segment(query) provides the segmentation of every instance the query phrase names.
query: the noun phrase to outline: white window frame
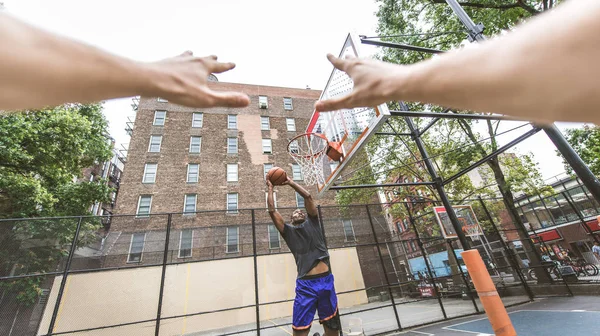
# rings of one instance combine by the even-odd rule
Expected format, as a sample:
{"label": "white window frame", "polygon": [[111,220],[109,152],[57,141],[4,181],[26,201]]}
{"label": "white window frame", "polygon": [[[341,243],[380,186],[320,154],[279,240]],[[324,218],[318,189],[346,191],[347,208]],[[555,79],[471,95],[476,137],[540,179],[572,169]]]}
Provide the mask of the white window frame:
{"label": "white window frame", "polygon": [[[146,163],[144,166],[144,171],[142,181],[142,183],[149,184],[153,184],[156,182],[157,168],[158,164],[156,163]],[[149,165],[153,165],[154,167],[154,173],[151,180],[147,180],[148,174],[148,169]]]}
{"label": "white window frame", "polygon": [[[136,218],[141,218],[150,217],[153,198],[153,196],[151,195],[140,195],[138,199],[138,204],[136,212]],[[141,214],[139,213],[142,197],[150,197],[150,203],[148,207],[148,213],[146,214]]]}
{"label": "white window frame", "polygon": [[[285,97],[283,98],[284,110],[293,110],[293,99],[290,97]],[[289,102],[287,101],[285,100],[289,100]],[[289,104],[289,109],[288,107]]]}
{"label": "white window frame", "polygon": [[[272,139],[268,138],[263,138],[262,141],[262,148],[263,154],[272,154],[273,152],[272,143]],[[268,141],[268,151],[266,150],[265,149],[265,141]]]}
{"label": "white window frame", "polygon": [[169,100],[159,97],[157,97],[157,101],[163,103],[167,103],[168,101]]}
{"label": "white window frame", "polygon": [[[356,238],[354,228],[352,222],[352,220],[348,219],[342,219],[343,230],[344,232],[345,242],[355,242],[356,240]],[[346,229],[346,223],[348,222],[350,223],[350,227],[352,231],[352,240],[348,239],[348,237]]]}
{"label": "white window frame", "polygon": [[[180,232],[179,247],[178,254],[178,258],[191,258],[193,253],[193,246],[194,230],[192,229],[184,229],[181,231]],[[190,250],[189,255],[183,256],[182,255],[182,247],[183,235],[184,231],[190,231],[191,233],[190,245],[189,252]]]}
{"label": "white window frame", "polygon": [[[192,128],[202,128],[203,126],[203,113],[201,112],[193,112],[192,115]],[[195,118],[199,115],[199,119]],[[197,123],[200,125],[195,125],[195,123]]]}
{"label": "white window frame", "polygon": [[[261,130],[270,130],[270,120],[269,116],[260,116],[261,128]],[[266,119],[266,123],[264,122]]]}
{"label": "white window frame", "polygon": [[[271,163],[265,163],[264,165],[263,163],[263,168],[264,178],[266,178],[266,176],[269,170],[273,168],[274,165]],[[267,166],[270,166],[268,170],[267,167]]]}
{"label": "white window frame", "polygon": [[226,178],[227,182],[238,182],[239,178],[239,165],[237,164],[227,164],[226,167]]}
{"label": "white window frame", "polygon": [[293,180],[298,181],[302,181],[303,179],[303,177],[300,165],[298,164],[292,164],[292,176]]}
{"label": "white window frame", "polygon": [[[239,247],[240,243],[239,226],[227,226],[226,229],[226,240],[225,244],[226,248],[226,253],[238,253],[240,252],[240,248]],[[236,250],[234,251],[230,251],[229,248],[230,247],[229,242],[229,234],[230,228],[235,228],[236,230]]]}
{"label": "white window frame", "polygon": [[288,132],[295,132],[296,130],[295,119],[293,118],[286,118],[286,127]]}
{"label": "white window frame", "polygon": [[263,103],[263,101],[266,106],[265,108],[268,108],[268,98],[267,96],[259,95],[259,108],[261,108],[261,103]]}
{"label": "white window frame", "polygon": [[[167,113],[167,111],[163,110],[155,110],[155,113],[153,122],[153,126],[164,126],[166,121]],[[160,113],[164,113],[163,117],[161,119],[157,118],[157,115]],[[162,124],[157,124],[157,120],[162,120]]]}
{"label": "white window frame", "polygon": [[[184,195],[184,199],[183,214],[186,215],[194,215],[197,210],[197,194],[186,194]],[[186,209],[188,198],[188,196],[193,196],[194,198],[194,207],[193,211],[187,211]]]}
{"label": "white window frame", "polygon": [[238,129],[237,124],[237,115],[233,114],[229,114],[227,118],[227,129],[234,130]]}
{"label": "white window frame", "polygon": [[142,262],[143,258],[143,253],[145,245],[145,243],[146,233],[143,233],[144,237],[143,238],[142,244],[142,248],[140,252],[139,251],[140,256],[139,260],[135,261],[136,260],[131,260],[131,252],[133,245],[133,239],[136,234],[142,234],[140,233],[134,233],[131,235],[130,244],[130,245],[127,258],[127,263],[138,263]]}
{"label": "white window frame", "polygon": [[[302,197],[297,191],[296,194],[296,206],[299,208],[304,208],[305,206],[305,201],[304,197]],[[301,206],[300,201],[301,199],[302,204]]]}
{"label": "white window frame", "polygon": [[296,155],[299,151],[299,147],[297,141],[292,142],[289,146],[289,148],[291,153],[296,153]]}
{"label": "white window frame", "polygon": [[[189,153],[195,154],[199,154],[201,153],[202,137],[200,136],[190,136],[190,140]],[[198,139],[199,141],[197,147],[198,145],[198,151],[192,151],[193,145],[194,147],[193,141],[194,139]]]}
{"label": "white window frame", "polygon": [[[280,233],[276,226],[273,224],[269,224],[268,227],[268,239],[269,249],[280,249],[281,247]],[[272,241],[271,236],[272,238],[272,234],[276,236],[277,237],[276,246],[271,245],[276,241]]]}
{"label": "white window frame", "polygon": [[[236,137],[228,137],[227,140],[227,154],[238,154],[239,149],[238,148],[238,138]],[[233,139],[235,143],[235,152],[230,151],[230,140],[232,140]]]}
{"label": "white window frame", "polygon": [[[238,208],[239,210],[239,193],[227,193],[226,196],[226,213],[229,214],[235,214],[239,213]],[[229,198],[230,195],[236,195],[236,203],[235,201],[236,206],[235,209],[229,209],[229,203],[230,205]]]}
{"label": "white window frame", "polygon": [[[199,179],[199,174],[200,164],[196,163],[189,163],[187,166],[186,182],[189,183],[198,183]],[[196,174],[196,180],[194,181],[190,180],[190,169],[192,165],[196,166],[197,167]]]}
{"label": "white window frame", "polygon": [[[275,210],[276,209],[278,208],[277,201],[277,191],[273,191],[273,196]],[[265,192],[265,206],[267,209],[268,212],[268,192],[269,191]]]}
{"label": "white window frame", "polygon": [[[150,141],[149,143],[148,152],[159,153],[161,148],[163,135],[151,135]],[[152,151],[153,140],[156,136],[159,139],[158,144],[158,150],[156,151]]]}

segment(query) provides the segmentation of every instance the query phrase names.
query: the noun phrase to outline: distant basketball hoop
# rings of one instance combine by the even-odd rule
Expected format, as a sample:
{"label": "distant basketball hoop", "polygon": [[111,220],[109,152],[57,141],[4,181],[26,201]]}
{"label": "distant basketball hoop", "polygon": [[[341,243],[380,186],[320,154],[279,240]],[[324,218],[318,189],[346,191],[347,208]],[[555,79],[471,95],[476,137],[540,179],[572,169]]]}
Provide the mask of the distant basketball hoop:
{"label": "distant basketball hoop", "polygon": [[316,133],[305,133],[292,138],[288,144],[288,152],[300,166],[303,177],[304,183],[308,185],[324,184],[323,164],[323,160],[329,150],[329,142],[324,135]]}

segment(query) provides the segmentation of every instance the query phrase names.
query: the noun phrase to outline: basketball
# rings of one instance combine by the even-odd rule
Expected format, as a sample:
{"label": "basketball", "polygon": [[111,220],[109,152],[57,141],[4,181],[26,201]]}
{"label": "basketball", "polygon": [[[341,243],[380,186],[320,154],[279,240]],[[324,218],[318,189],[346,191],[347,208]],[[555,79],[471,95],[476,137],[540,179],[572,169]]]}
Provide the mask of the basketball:
{"label": "basketball", "polygon": [[272,167],[267,174],[266,178],[274,185],[282,185],[287,179],[287,175],[286,173],[282,168],[278,167]]}

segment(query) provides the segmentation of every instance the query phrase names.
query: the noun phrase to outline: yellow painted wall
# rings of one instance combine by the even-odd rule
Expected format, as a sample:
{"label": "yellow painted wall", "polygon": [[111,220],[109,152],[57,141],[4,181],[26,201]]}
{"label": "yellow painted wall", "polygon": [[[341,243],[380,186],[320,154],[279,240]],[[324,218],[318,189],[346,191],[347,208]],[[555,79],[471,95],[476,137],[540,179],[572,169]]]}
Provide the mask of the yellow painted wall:
{"label": "yellow painted wall", "polygon": [[[134,269],[69,275],[55,328],[58,332],[152,319],[156,317],[161,271],[160,267]],[[164,317],[212,311],[241,306],[251,306],[255,304],[253,257],[201,262],[168,266],[166,271],[162,315]],[[259,289],[259,299],[261,303],[294,299],[296,268],[292,254],[262,256],[257,258]],[[161,321],[161,335],[179,335],[234,326],[247,325],[250,329],[255,321],[255,307],[249,307],[225,312],[195,315],[190,317],[169,319]],[[341,292],[365,287],[355,247],[330,250],[336,290]],[[148,323],[77,334],[88,336],[151,335],[154,331],[154,323]],[[261,306],[261,319],[266,321],[292,315],[292,302]],[[61,279],[57,277],[53,285],[38,334],[42,335],[47,331]],[[366,291],[357,292],[338,296],[340,308],[367,303]]]}

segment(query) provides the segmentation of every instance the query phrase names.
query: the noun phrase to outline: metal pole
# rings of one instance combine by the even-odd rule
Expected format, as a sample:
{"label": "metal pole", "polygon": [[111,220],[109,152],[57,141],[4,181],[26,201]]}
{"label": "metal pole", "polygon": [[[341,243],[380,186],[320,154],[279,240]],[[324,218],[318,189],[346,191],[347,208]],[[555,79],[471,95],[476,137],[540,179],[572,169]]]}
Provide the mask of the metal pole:
{"label": "metal pole", "polygon": [[381,264],[387,284],[388,293],[389,293],[394,313],[398,326],[399,330],[402,330],[402,328],[396,306],[387,271],[385,266],[383,257],[379,243],[376,231],[373,223],[371,214],[368,205],[365,205],[367,214],[372,231],[377,249]]}
{"label": "metal pole", "polygon": [[406,204],[404,204],[409,216],[409,220],[413,229],[414,230],[418,245],[424,259],[428,273],[434,288],[434,292],[440,306],[444,319],[447,319],[447,315],[441,299],[441,296],[438,290],[434,275],[433,275],[427,254],[422,242],[420,235],[417,228],[412,216],[412,212],[410,211],[410,207]]}
{"label": "metal pole", "polygon": [[592,238],[596,242],[600,242],[600,241],[587,225],[584,218],[575,206],[571,199],[570,199],[568,194],[564,192],[562,192],[563,196],[566,199],[570,206],[578,217],[584,229]]}
{"label": "metal pole", "polygon": [[[555,225],[556,225],[553,214],[551,213],[546,204],[541,194],[540,195],[539,192],[537,194],[540,200],[540,201],[544,207],[551,220],[554,226]],[[529,201],[529,196],[527,198]]]}
{"label": "metal pole", "polygon": [[465,289],[467,294],[471,299],[473,305],[477,313],[478,311],[479,313],[479,308],[475,300],[475,296],[471,290],[470,284],[466,277],[462,268],[458,261],[459,260],[454,249],[452,245],[452,241],[448,238],[447,243],[454,258],[457,262],[457,265],[461,276],[466,287]]}
{"label": "metal pole", "polygon": [[508,246],[502,237],[486,205],[481,196],[478,196],[478,199],[486,216],[490,222],[495,234],[499,237],[502,246],[504,250],[508,257],[510,263],[517,274],[522,284],[530,299],[530,300],[534,300],[534,295],[526,280],[521,271],[520,266],[512,250]]}
{"label": "metal pole", "polygon": [[548,127],[543,127],[544,131],[560,152],[564,158],[569,164],[594,197],[599,204],[600,202],[600,182],[597,177],[593,174],[589,168],[577,154],[570,145],[555,125]]}
{"label": "metal pole", "polygon": [[442,180],[438,175],[436,171],[420,136],[418,130],[410,117],[405,117],[405,121],[413,134],[413,138],[418,149],[423,159],[428,171],[435,183],[435,186],[442,202],[447,212],[447,214],[462,246],[465,251],[470,248],[468,241],[461,227],[457,217],[445,191]]}
{"label": "metal pole", "polygon": [[256,324],[257,336],[260,336],[260,318],[259,295],[259,288],[257,268],[257,251],[256,230],[255,211],[253,208],[251,211],[252,228],[253,250],[254,275],[255,291],[255,298],[256,320]]}
{"label": "metal pole", "polygon": [[77,244],[83,217],[79,217],[79,218],[73,240],[71,245],[70,250],[65,267],[59,290],[51,319],[48,330],[48,336],[53,334],[57,317],[65,287],[68,274]]}
{"label": "metal pole", "polygon": [[475,24],[461,6],[456,0],[445,0],[455,13],[459,19],[468,30],[469,39],[471,42],[476,41],[483,41],[486,39],[483,35],[484,26],[481,24]]}
{"label": "metal pole", "polygon": [[358,185],[340,186],[333,186],[329,188],[332,190],[354,189],[371,188],[392,187],[413,186],[422,186],[435,185],[435,182],[409,182],[405,183],[395,183],[373,184],[362,184]]}
{"label": "metal pole", "polygon": [[373,45],[377,46],[388,47],[413,51],[429,53],[434,54],[442,53],[445,51],[430,48],[422,47],[411,45],[397,43],[382,41],[371,40],[363,38],[361,41],[362,44]]}
{"label": "metal pole", "polygon": [[168,214],[167,220],[168,219],[167,223],[165,243],[163,259],[161,279],[160,287],[159,292],[158,305],[156,323],[155,332],[155,336],[160,336],[160,326],[162,306],[165,279],[167,262],[169,247],[170,233],[172,221],[172,214]]}

